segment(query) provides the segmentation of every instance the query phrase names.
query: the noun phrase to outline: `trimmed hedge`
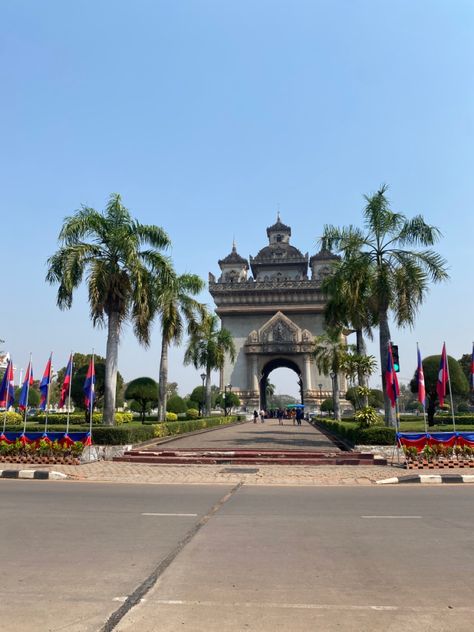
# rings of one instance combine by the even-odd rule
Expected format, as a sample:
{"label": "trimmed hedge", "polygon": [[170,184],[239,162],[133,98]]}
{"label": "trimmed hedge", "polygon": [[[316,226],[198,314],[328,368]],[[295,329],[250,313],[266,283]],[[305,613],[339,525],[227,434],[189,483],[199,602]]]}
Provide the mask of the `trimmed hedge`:
{"label": "trimmed hedge", "polygon": [[215,427],[221,425],[226,425],[240,420],[240,416],[231,416],[227,417],[214,417],[183,421],[171,422],[166,422],[155,425],[155,437],[163,438],[164,437],[178,435],[202,429]]}
{"label": "trimmed hedge", "polygon": [[393,445],[395,442],[395,429],[383,426],[373,426],[369,428],[361,428],[355,425],[347,423],[318,419],[316,423],[335,435],[354,445]]}
{"label": "trimmed hedge", "polygon": [[115,426],[113,427],[93,427],[92,432],[92,443],[98,445],[115,445],[136,444],[154,438],[155,434],[155,425],[145,425],[140,427]]}
{"label": "trimmed hedge", "polygon": [[[52,425],[67,424],[67,413],[48,413],[48,425]],[[115,412],[115,419],[116,425],[120,425],[124,423],[132,422],[134,418],[133,414],[129,412]],[[79,413],[71,413],[69,420],[70,425],[86,425],[85,416],[84,411]],[[101,412],[94,412],[92,421],[93,425],[98,425],[102,424],[103,417]],[[39,424],[44,423],[45,413],[40,413],[29,419]]]}
{"label": "trimmed hedge", "polygon": [[[6,424],[9,425],[19,425],[23,423],[23,416],[17,412],[9,411],[6,414]],[[5,411],[0,412],[0,424],[1,422],[2,426],[5,418]]]}

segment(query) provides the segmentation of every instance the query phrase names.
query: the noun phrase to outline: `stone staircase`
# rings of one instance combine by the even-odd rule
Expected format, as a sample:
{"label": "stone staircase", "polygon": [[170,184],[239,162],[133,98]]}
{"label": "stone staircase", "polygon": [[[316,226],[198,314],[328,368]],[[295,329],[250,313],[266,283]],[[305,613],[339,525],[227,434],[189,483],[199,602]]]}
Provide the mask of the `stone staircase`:
{"label": "stone staircase", "polygon": [[241,465],[309,465],[313,466],[334,465],[386,465],[387,461],[370,453],[354,452],[321,452],[297,450],[284,451],[280,450],[230,450],[226,451],[204,450],[152,450],[148,449],[144,450],[136,449],[125,452],[122,456],[113,457],[113,461],[120,462],[158,464],[184,464]]}

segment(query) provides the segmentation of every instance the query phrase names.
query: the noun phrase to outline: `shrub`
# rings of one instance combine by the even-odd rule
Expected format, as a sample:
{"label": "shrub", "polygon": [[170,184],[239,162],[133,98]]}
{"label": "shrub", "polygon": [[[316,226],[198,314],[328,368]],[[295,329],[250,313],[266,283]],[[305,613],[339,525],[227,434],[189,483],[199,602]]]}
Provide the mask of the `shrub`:
{"label": "shrub", "polygon": [[188,420],[193,420],[198,418],[199,416],[199,412],[197,409],[193,408],[189,408],[187,411],[186,415]]}
{"label": "shrub", "polygon": [[92,440],[94,444],[101,445],[121,445],[138,443],[154,438],[154,425],[143,426],[135,427],[125,426],[103,427],[93,427],[92,432]]}
{"label": "shrub", "polygon": [[322,412],[333,412],[334,410],[334,404],[332,398],[327,398],[329,399],[324,399],[320,407]]}
{"label": "shrub", "polygon": [[177,421],[178,417],[178,416],[176,413],[172,412],[167,412],[166,415],[166,421],[171,422]]}
{"label": "shrub", "polygon": [[355,413],[354,418],[359,424],[360,428],[367,428],[375,425],[381,422],[381,417],[377,413],[371,406],[367,406],[362,408]]}
{"label": "shrub", "polygon": [[5,419],[5,413],[6,415],[6,424],[9,425],[19,425],[22,423],[23,419],[21,414],[12,411],[6,412],[4,411],[0,413],[0,421],[3,426],[3,423]]}
{"label": "shrub", "polygon": [[183,421],[165,422],[154,426],[155,430],[155,437],[159,438],[187,433],[202,429],[214,427],[220,425],[224,425],[235,422],[239,419],[237,416],[230,416],[226,417],[201,418],[193,420]]}
{"label": "shrub", "polygon": [[199,410],[200,408],[200,404],[190,399],[185,401],[186,405],[188,409],[194,409]]}
{"label": "shrub", "polygon": [[331,433],[347,441],[352,444],[369,445],[393,445],[395,442],[395,429],[383,426],[375,426],[368,428],[361,428],[345,423],[341,423],[329,420],[324,420],[318,419],[317,423],[322,426]]}

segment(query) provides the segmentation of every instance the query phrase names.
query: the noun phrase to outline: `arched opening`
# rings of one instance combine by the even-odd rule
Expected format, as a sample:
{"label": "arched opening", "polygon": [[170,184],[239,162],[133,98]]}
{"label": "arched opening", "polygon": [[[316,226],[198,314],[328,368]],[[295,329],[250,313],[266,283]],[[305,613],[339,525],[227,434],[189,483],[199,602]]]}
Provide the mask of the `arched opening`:
{"label": "arched opening", "polygon": [[299,398],[301,403],[304,404],[303,393],[303,384],[301,375],[301,371],[296,363],[286,358],[276,358],[269,361],[264,367],[262,371],[259,385],[260,389],[260,408],[266,410],[268,409],[267,402],[267,386],[269,382],[268,378],[271,372],[279,368],[289,368],[297,374],[298,382]]}

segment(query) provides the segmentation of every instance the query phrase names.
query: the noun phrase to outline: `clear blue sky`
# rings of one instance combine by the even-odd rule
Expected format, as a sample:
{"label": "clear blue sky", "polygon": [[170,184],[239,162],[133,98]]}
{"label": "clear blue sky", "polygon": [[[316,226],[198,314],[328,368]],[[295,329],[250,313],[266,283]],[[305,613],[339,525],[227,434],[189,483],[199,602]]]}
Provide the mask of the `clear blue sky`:
{"label": "clear blue sky", "polygon": [[[283,221],[293,226],[292,244],[311,253],[324,224],[360,223],[363,196],[387,182],[393,208],[408,215],[421,213],[444,233],[438,250],[449,260],[451,282],[434,288],[420,312],[415,329],[391,333],[400,346],[403,379],[410,378],[415,367],[415,342],[419,340],[424,355],[439,353],[444,338],[451,356],[469,352],[474,334],[472,270],[473,233],[474,5],[471,0],[341,0],[111,1],[4,1],[0,31],[1,138],[0,189],[3,265],[0,334],[18,367],[25,366],[30,349],[38,376],[51,349],[56,353],[56,366],[64,366],[69,350],[105,352],[105,332],[91,328],[84,291],[77,294],[72,311],[60,312],[55,305],[55,289],[44,284],[46,258],[54,252],[62,219],[84,203],[102,209],[110,192],[121,192],[125,203],[140,221],[164,226],[173,240],[172,256],[179,271],[194,271],[207,279],[207,271],[218,272],[217,260],[229,253],[234,235],[241,255],[255,254],[266,242],[265,228],[273,222],[279,203]],[[157,375],[160,337],[156,328],[150,350],[140,348],[128,330],[124,335],[118,364],[126,380],[141,375]],[[199,383],[194,369],[182,367],[182,351],[172,351],[170,381],[178,381],[182,395]]]}

